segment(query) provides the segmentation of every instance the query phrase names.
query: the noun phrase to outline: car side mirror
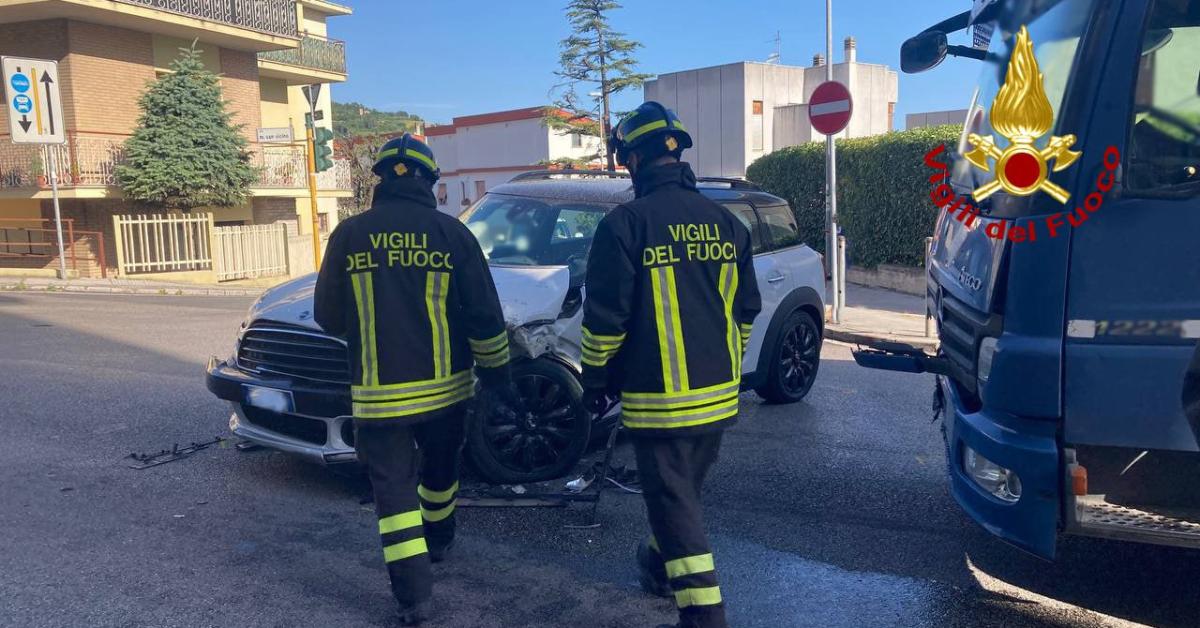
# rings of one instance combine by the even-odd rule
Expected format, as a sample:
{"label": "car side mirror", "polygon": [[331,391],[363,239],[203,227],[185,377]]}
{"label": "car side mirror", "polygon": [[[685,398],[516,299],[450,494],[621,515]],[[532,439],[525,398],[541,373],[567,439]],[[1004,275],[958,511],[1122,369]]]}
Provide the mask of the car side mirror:
{"label": "car side mirror", "polygon": [[945,33],[938,31],[925,31],[909,39],[902,44],[900,54],[901,71],[911,74],[927,71],[939,65],[948,54],[948,41]]}

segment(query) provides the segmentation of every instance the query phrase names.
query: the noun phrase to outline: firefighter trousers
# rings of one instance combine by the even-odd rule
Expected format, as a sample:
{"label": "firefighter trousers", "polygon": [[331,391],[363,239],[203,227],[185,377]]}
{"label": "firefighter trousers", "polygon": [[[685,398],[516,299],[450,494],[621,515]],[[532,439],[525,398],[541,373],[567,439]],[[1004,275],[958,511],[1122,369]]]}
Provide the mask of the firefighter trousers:
{"label": "firefighter trousers", "polygon": [[652,536],[650,546],[661,562],[674,594],[680,618],[680,626],[687,628],[726,628],[727,624],[711,551],[704,528],[700,495],[704,478],[718,456],[722,433],[718,432],[677,437],[634,437],[633,443]]}
{"label": "firefighter trousers", "polygon": [[379,420],[355,420],[356,447],[360,461],[365,465],[372,485],[384,555],[394,596],[401,605],[411,605],[431,598],[432,588],[429,549],[444,550],[454,539],[456,494],[458,489],[460,455],[464,440],[466,404],[459,403],[420,423]]}

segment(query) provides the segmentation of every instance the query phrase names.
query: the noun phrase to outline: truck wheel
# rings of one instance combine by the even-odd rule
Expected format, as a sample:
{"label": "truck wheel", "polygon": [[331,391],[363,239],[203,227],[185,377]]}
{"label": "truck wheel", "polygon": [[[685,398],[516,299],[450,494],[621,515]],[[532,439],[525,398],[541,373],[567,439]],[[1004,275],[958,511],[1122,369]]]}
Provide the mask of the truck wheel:
{"label": "truck wheel", "polygon": [[567,367],[547,358],[513,364],[513,381],[529,412],[525,417],[504,416],[485,407],[486,401],[481,399],[475,405],[468,422],[466,452],[468,458],[486,481],[498,484],[515,484],[542,481],[563,476],[580,460],[589,442],[591,422],[582,405],[582,388],[577,375]]}
{"label": "truck wheel", "polygon": [[770,403],[794,403],[804,398],[811,388],[819,367],[821,340],[820,330],[812,316],[801,310],[795,310],[785,320],[775,346],[771,348],[770,360],[766,382],[754,390]]}

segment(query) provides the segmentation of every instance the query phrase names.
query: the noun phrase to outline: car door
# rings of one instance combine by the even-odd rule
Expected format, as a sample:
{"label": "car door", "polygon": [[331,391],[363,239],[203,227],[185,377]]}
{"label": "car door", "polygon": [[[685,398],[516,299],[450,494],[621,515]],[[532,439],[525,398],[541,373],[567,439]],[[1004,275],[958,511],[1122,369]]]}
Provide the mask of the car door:
{"label": "car door", "polygon": [[777,256],[771,253],[768,247],[762,222],[753,205],[739,201],[723,201],[721,204],[731,211],[751,231],[752,247],[755,272],[762,301],[762,309],[755,321],[743,361],[743,372],[752,372],[758,363],[759,354],[768,325],[783,299],[788,293],[788,277]]}

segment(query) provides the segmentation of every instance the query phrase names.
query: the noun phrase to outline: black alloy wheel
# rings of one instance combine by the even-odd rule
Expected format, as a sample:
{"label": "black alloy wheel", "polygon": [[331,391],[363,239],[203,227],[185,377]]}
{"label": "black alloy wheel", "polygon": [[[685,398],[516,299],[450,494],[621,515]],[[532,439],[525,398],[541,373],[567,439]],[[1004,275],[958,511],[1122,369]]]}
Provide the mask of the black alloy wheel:
{"label": "black alloy wheel", "polygon": [[812,316],[800,309],[791,313],[785,321],[772,355],[766,384],[755,390],[770,403],[794,403],[804,398],[811,388],[818,371],[822,341],[820,330]]}
{"label": "black alloy wheel", "polygon": [[539,359],[514,365],[513,380],[527,411],[521,415],[492,407],[486,395],[481,395],[475,406],[468,429],[467,452],[469,459],[487,481],[499,484],[536,482],[561,477],[571,470],[582,456],[590,438],[591,421],[582,406],[582,388],[575,373],[560,363],[547,359]]}

